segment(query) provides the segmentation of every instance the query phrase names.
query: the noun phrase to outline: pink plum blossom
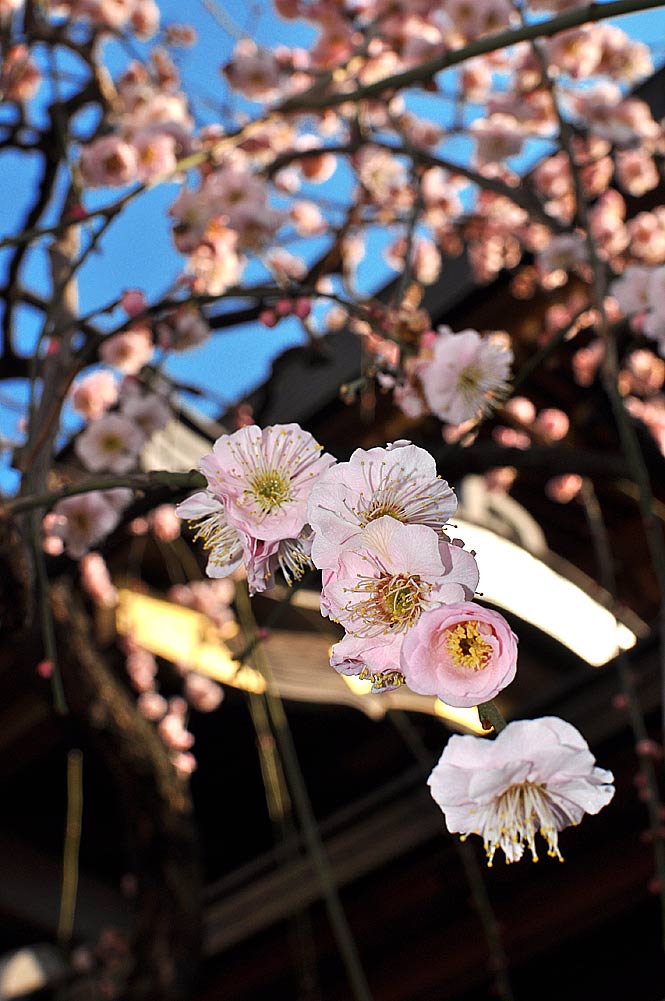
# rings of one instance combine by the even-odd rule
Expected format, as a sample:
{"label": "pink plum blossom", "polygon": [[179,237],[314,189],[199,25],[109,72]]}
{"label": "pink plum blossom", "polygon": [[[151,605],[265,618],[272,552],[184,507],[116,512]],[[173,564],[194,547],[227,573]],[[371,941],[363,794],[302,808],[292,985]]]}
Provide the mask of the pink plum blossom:
{"label": "pink plum blossom", "polygon": [[260,593],[274,586],[276,570],[280,569],[289,587],[296,580],[300,580],[307,570],[314,568],[310,557],[311,543],[311,533],[306,527],[298,538],[268,542],[245,536],[243,555],[250,594]]}
{"label": "pink plum blossom", "polygon": [[508,863],[521,860],[526,846],[537,861],[536,835],[539,831],[546,843],[549,857],[562,859],[558,844],[558,833],[568,826],[578,824],[586,813],[597,814],[614,796],[613,773],[598,767],[583,737],[571,724],[556,717],[545,717],[540,719],[511,721],[494,740],[470,735],[452,735],[428,781],[432,795],[444,814],[448,831],[462,835],[477,834],[482,837],[490,866],[498,848],[502,849]]}
{"label": "pink plum blossom", "polygon": [[539,412],[534,426],[535,430],[549,443],[559,441],[566,437],[570,427],[570,423],[569,419],[565,413],[559,409],[555,408],[547,408]]}
{"label": "pink plum blossom", "polygon": [[112,373],[107,371],[96,371],[84,377],[75,384],[72,390],[72,404],[77,413],[88,420],[97,420],[105,414],[107,410],[117,402],[118,396],[118,382]]}
{"label": "pink plum blossom", "polygon": [[148,308],[148,303],[144,292],[139,289],[128,289],[123,292],[120,301],[120,306],[126,312],[128,316],[133,318],[143,313]]}
{"label": "pink plum blossom", "polygon": [[201,294],[220,295],[239,281],[244,267],[244,260],[238,256],[238,233],[214,218],[207,226],[200,244],[193,248],[186,268],[192,276],[192,286],[194,291]]}
{"label": "pink plum blossom", "polygon": [[582,478],[577,474],[562,474],[547,481],[545,488],[545,492],[550,499],[557,503],[565,504],[575,499],[581,491],[583,484]]}
{"label": "pink plum blossom", "polygon": [[74,447],[76,454],[86,468],[92,472],[109,471],[118,474],[126,473],[136,465],[138,455],[145,443],[145,435],[129,418],[115,414],[111,414],[102,417],[88,426],[75,440]]}
{"label": "pink plum blossom", "polygon": [[158,325],[157,329],[160,347],[177,352],[188,350],[205,342],[210,336],[210,328],[206,320],[199,310],[186,306],[182,306],[172,313],[168,314]]}
{"label": "pink plum blossom", "polygon": [[635,197],[640,197],[658,186],[659,182],[659,175],[653,157],[645,150],[627,150],[617,152],[616,169],[617,180],[622,188],[629,194]]}
{"label": "pink plum blossom", "polygon": [[165,698],[154,691],[145,691],[140,694],[137,700],[137,707],[140,713],[147,719],[156,722],[162,719],[166,714],[168,710],[168,704]]}
{"label": "pink plum blossom", "polygon": [[105,494],[96,491],[63,499],[54,506],[49,531],[53,534],[58,535],[63,541],[65,551],[72,559],[79,559],[92,547],[102,540],[118,525],[120,516],[117,508],[112,505]]}
{"label": "pink plum blossom", "polygon": [[427,451],[406,441],[398,441],[384,448],[356,449],[348,462],[337,463],[325,472],[311,490],[308,506],[308,520],[315,533],[312,548],[312,560],[318,568],[335,568],[341,549],[351,547],[366,525],[387,514],[400,523],[424,525],[433,529],[441,539],[445,538],[444,527],[457,508],[457,500],[451,486],[437,475],[435,460]]}
{"label": "pink plum blossom", "polygon": [[401,648],[400,663],[407,684],[412,690],[421,694],[435,694],[448,705],[460,707],[471,707],[492,699],[515,678],[517,663],[517,638],[504,618],[498,613],[472,602],[464,602],[457,604],[446,604],[423,614],[405,637]]}
{"label": "pink plum blossom", "polygon": [[174,173],[177,165],[176,144],[174,136],[148,128],[138,132],[132,137],[132,142],[136,155],[138,179],[144,183],[148,182],[157,177]]}
{"label": "pink plum blossom", "polygon": [[642,265],[629,265],[625,270],[622,276],[613,282],[611,288],[612,294],[616,299],[623,313],[629,316],[644,311],[650,307],[650,285],[653,269]]}
{"label": "pink plum blossom", "polygon": [[243,38],[236,45],[232,60],[223,68],[223,72],[230,86],[252,100],[269,101],[279,96],[281,79],[282,75],[279,63],[273,54],[265,49],[259,49],[255,42],[248,38]]}
{"label": "pink plum blossom", "polygon": [[476,159],[479,164],[502,163],[511,156],[519,155],[522,149],[524,140],[524,133],[522,127],[512,116],[496,113],[486,119],[478,118],[471,123],[470,130],[477,144],[476,153]]}
{"label": "pink plum blossom", "polygon": [[331,455],[324,454],[315,439],[296,424],[270,426],[262,430],[255,425],[246,426],[217,440],[212,453],[200,460],[200,469],[207,478],[209,492],[224,502],[228,520],[234,527],[252,537],[268,542],[297,537],[306,525],[308,496],[317,479],[335,462]]}
{"label": "pink plum blossom", "polygon": [[337,567],[326,579],[322,596],[322,612],[340,622],[347,631],[347,638],[334,648],[333,666],[349,674],[349,666],[337,663],[350,638],[366,641],[368,645],[361,655],[365,666],[373,672],[399,669],[399,654],[403,638],[424,612],[443,604],[469,600],[478,584],[478,572],[474,557],[460,547],[441,541],[434,530],[423,525],[403,524],[388,516],[382,516],[367,526],[354,541],[354,548],[342,550]]}
{"label": "pink plum blossom", "polygon": [[100,358],[108,365],[127,375],[136,375],[152,358],[154,351],[152,335],[148,328],[138,327],[113,335],[103,342],[99,350]]}
{"label": "pink plum blossom", "polygon": [[136,149],[117,135],[109,135],[95,140],[82,150],[80,166],[83,183],[87,188],[125,186],[138,178],[138,163]]}
{"label": "pink plum blossom", "polygon": [[513,358],[512,350],[490,338],[483,338],[477,331],[468,329],[454,334],[448,327],[440,327],[428,361],[419,371],[424,397],[432,413],[447,423],[459,424],[489,410],[506,392]]}

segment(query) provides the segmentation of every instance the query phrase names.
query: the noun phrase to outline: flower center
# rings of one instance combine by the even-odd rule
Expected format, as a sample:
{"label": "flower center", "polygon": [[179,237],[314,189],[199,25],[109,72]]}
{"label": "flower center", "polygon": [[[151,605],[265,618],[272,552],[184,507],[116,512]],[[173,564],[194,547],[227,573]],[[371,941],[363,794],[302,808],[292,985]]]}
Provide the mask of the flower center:
{"label": "flower center", "polygon": [[250,486],[249,492],[253,495],[261,508],[267,512],[273,511],[279,508],[291,498],[290,479],[278,470],[271,469],[256,472],[249,480]]}
{"label": "flower center", "polygon": [[471,364],[460,371],[458,379],[458,389],[463,395],[467,396],[475,392],[482,378],[482,372],[478,366]]}
{"label": "flower center", "polygon": [[401,574],[383,577],[378,580],[374,577],[367,578],[361,577],[359,582],[351,590],[355,593],[368,593],[368,598],[356,604],[347,605],[346,610],[359,617],[365,626],[364,635],[376,635],[377,631],[384,634],[390,631],[401,632],[408,630],[420,616],[426,596],[431,590],[431,585],[421,581],[420,577]]}
{"label": "flower center", "polygon": [[535,841],[536,834],[540,833],[548,845],[548,856],[564,861],[558,847],[558,833],[554,811],[544,784],[525,781],[511,786],[496,799],[490,808],[482,830],[478,832],[483,836],[489,866],[491,866],[496,849],[501,847],[508,863],[519,861],[526,846],[531,853],[533,862],[539,861]]}
{"label": "flower center", "polygon": [[118,437],[114,435],[106,435],[101,439],[100,444],[103,451],[110,454],[123,451],[124,446],[123,441]]}
{"label": "flower center", "polygon": [[477,620],[468,620],[446,629],[445,648],[456,665],[476,671],[484,669],[487,665],[492,653],[492,647],[483,637],[480,633]]}
{"label": "flower center", "polygon": [[390,516],[401,522],[405,522],[405,513],[402,507],[393,499],[374,503],[362,513],[362,520],[361,527],[364,527],[371,522],[383,516]]}

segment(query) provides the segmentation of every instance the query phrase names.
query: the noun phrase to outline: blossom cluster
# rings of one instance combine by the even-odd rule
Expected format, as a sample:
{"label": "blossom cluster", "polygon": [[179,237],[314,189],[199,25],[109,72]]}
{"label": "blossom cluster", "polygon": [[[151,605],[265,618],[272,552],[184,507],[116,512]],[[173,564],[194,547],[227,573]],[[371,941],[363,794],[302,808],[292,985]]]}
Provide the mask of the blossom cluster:
{"label": "blossom cluster", "polygon": [[[289,583],[309,566],[322,571],[321,612],[343,626],[346,635],[332,647],[331,664],[340,673],[370,680],[374,692],[385,692],[406,683],[416,693],[435,695],[451,706],[468,707],[489,703],[516,675],[518,639],[502,615],[473,601],[479,579],[475,555],[448,534],[457,503],[452,487],[438,475],[431,454],[403,439],[383,448],[357,449],[348,462],[337,462],[295,423],[261,429],[252,424],[220,438],[199,464],[209,486],[178,506],[177,513],[190,521],[209,552],[208,575],[226,577],[244,562],[251,591],[272,587],[278,565]],[[520,858],[526,846],[537,859],[536,832],[541,832],[551,856],[560,858],[558,831],[605,806],[614,793],[611,773],[598,768],[583,738],[569,723],[552,718],[509,723],[493,742],[473,736],[452,737],[430,779],[433,796],[445,814],[449,830],[482,835],[490,865],[499,846],[509,862]],[[545,428],[557,423],[546,415],[540,420]]]}

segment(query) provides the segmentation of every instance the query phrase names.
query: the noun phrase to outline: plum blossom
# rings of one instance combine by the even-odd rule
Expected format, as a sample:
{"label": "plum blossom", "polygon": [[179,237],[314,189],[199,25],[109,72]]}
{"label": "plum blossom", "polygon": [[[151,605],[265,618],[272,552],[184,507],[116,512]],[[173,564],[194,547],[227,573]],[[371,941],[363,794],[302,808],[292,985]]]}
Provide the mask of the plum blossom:
{"label": "plum blossom", "polygon": [[88,420],[97,420],[103,416],[109,408],[117,402],[118,396],[118,386],[115,376],[110,371],[96,371],[84,377],[75,384],[72,391],[72,404],[76,412]]}
{"label": "plum blossom", "polygon": [[96,491],[63,499],[54,506],[49,525],[50,533],[61,538],[66,552],[72,559],[80,559],[88,550],[99,542],[118,525],[120,517],[119,510],[110,501],[105,493]]}
{"label": "plum blossom", "polygon": [[474,557],[460,547],[440,540],[436,532],[424,525],[406,525],[389,516],[382,516],[367,526],[355,540],[353,548],[342,550],[336,570],[325,577],[322,598],[322,613],[340,622],[346,630],[348,636],[333,648],[332,664],[342,673],[360,673],[363,667],[348,663],[348,651],[353,651],[353,659],[371,672],[396,671],[399,667],[400,648],[405,635],[425,612],[445,603],[463,602],[472,596],[478,583],[478,572]]}
{"label": "plum blossom", "polygon": [[611,288],[612,295],[616,298],[623,313],[629,316],[646,310],[651,306],[650,286],[653,269],[645,266],[637,265],[629,265],[625,270],[622,276],[613,282]]}
{"label": "plum blossom", "polygon": [[74,448],[78,457],[86,468],[94,473],[105,470],[118,474],[126,473],[135,466],[138,455],[147,440],[141,429],[126,417],[111,413],[90,424],[75,440]]}
{"label": "plum blossom", "polygon": [[185,305],[166,315],[158,325],[157,330],[160,346],[166,349],[178,352],[184,351],[202,344],[210,337],[210,328],[205,318],[199,310]]}
{"label": "plum blossom", "polygon": [[425,400],[432,413],[447,423],[459,424],[489,410],[507,391],[513,354],[510,348],[490,338],[483,338],[477,331],[469,329],[456,333],[446,326],[439,328],[438,335],[429,351],[429,358],[418,371]]}
{"label": "plum blossom", "polygon": [[248,38],[243,38],[236,45],[232,60],[223,67],[223,72],[230,86],[252,100],[268,101],[279,96],[282,75],[279,63],[272,53],[264,49],[259,49],[255,42]]}
{"label": "plum blossom", "polygon": [[181,527],[181,523],[173,505],[167,504],[162,504],[153,510],[148,517],[150,528],[155,537],[162,542],[171,543],[180,536]]}
{"label": "plum blossom", "polygon": [[412,690],[421,694],[434,694],[450,706],[471,707],[492,699],[515,678],[517,659],[517,638],[504,618],[498,613],[472,602],[463,602],[458,604],[446,604],[423,614],[405,638],[401,648],[400,665],[407,684]]}
{"label": "plum blossom", "polygon": [[125,186],[138,178],[138,162],[136,149],[117,135],[109,135],[97,139],[82,149],[80,164],[81,175],[84,185],[89,188]]}
{"label": "plum blossom", "polygon": [[184,682],[184,695],[190,705],[195,709],[201,712],[211,712],[218,708],[224,697],[223,689],[211,679],[203,675],[191,672],[186,675]]}
{"label": "plum blossom", "polygon": [[499,113],[495,113],[486,119],[479,118],[474,120],[470,126],[470,130],[477,144],[476,155],[477,162],[482,165],[490,163],[502,163],[507,159],[520,153],[522,149],[524,140],[524,132],[518,121],[511,116]]}
{"label": "plum blossom", "polygon": [[384,448],[356,449],[348,462],[338,463],[325,472],[311,490],[308,506],[308,520],[315,533],[312,548],[312,560],[319,569],[336,567],[341,549],[351,547],[366,525],[387,514],[398,522],[428,526],[445,540],[444,527],[457,508],[457,501],[451,486],[437,475],[435,460],[427,451],[406,441],[398,441]]}
{"label": "plum blossom", "polygon": [[311,435],[296,424],[272,425],[262,430],[255,425],[244,427],[230,435],[224,435],[215,442],[212,453],[201,460],[200,469],[207,479],[209,491],[223,502],[229,522],[248,535],[268,542],[297,537],[307,523],[307,502],[310,490],[320,475],[335,462],[331,455],[322,454],[322,449]]}
{"label": "plum blossom", "polygon": [[508,863],[521,860],[526,846],[537,861],[536,833],[540,833],[546,842],[549,857],[562,859],[558,844],[558,833],[566,827],[578,824],[586,813],[596,814],[613,798],[614,791],[612,772],[598,768],[583,736],[569,723],[554,716],[539,719],[511,721],[494,740],[470,735],[452,735],[428,781],[432,795],[444,814],[448,831],[462,835],[477,834],[482,837],[490,867],[498,847],[502,849]]}
{"label": "plum blossom", "polygon": [[113,335],[103,342],[99,350],[101,360],[112,367],[127,375],[136,375],[152,357],[154,350],[152,335],[149,329],[144,327],[138,327]]}

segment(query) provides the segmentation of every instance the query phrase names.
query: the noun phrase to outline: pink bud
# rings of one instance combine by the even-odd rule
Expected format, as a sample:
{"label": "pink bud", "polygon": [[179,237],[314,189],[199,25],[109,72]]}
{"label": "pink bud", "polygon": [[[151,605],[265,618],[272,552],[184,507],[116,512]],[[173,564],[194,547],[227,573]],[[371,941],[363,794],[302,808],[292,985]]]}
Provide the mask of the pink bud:
{"label": "pink bud", "polygon": [[570,424],[568,417],[563,411],[555,408],[549,408],[543,410],[539,413],[535,423],[537,431],[549,442],[553,442],[561,440],[566,436],[569,430]]}
{"label": "pink bud", "polygon": [[614,696],[612,700],[612,704],[614,708],[620,711],[625,711],[628,707],[628,699],[623,693],[619,693]]}
{"label": "pink bud", "polygon": [[272,309],[266,309],[261,311],[258,318],[260,323],[267,327],[272,328],[277,324],[278,318]]}
{"label": "pink bud", "polygon": [[536,414],[536,410],[534,405],[528,398],[521,396],[517,396],[508,400],[505,406],[505,412],[516,420],[523,424],[530,425],[534,421]]}
{"label": "pink bud", "polygon": [[302,320],[306,319],[311,313],[311,304],[309,300],[305,298],[296,299],[293,311],[296,316]]}
{"label": "pink bud", "polygon": [[38,663],[36,669],[39,676],[44,679],[50,679],[53,673],[53,661],[49,659],[44,659]]}
{"label": "pink bud", "polygon": [[281,299],[276,302],[274,309],[278,317],[285,317],[289,315],[293,312],[293,303],[288,299]]}
{"label": "pink bud", "polygon": [[86,209],[80,204],[75,204],[70,210],[67,217],[69,220],[76,221],[82,221],[88,217],[88,213]]}
{"label": "pink bud", "polygon": [[563,504],[568,503],[578,495],[582,487],[582,478],[576,474],[566,474],[552,478],[545,484],[545,491],[548,497],[555,502]]}
{"label": "pink bud", "polygon": [[197,764],[196,760],[193,754],[187,752],[183,752],[174,756],[173,763],[177,771],[184,776],[189,776],[196,770]]}
{"label": "pink bud", "polygon": [[60,341],[57,339],[50,339],[48,343],[47,352],[46,350],[47,357],[52,357],[58,355],[60,352]]}
{"label": "pink bud", "polygon": [[143,292],[138,289],[128,289],[121,295],[120,304],[129,317],[135,317],[145,312],[148,306],[147,300]]}
{"label": "pink bud", "polygon": [[658,760],[663,757],[663,749],[661,745],[654,740],[650,739],[639,740],[636,746],[636,752],[639,756],[650,757]]}

